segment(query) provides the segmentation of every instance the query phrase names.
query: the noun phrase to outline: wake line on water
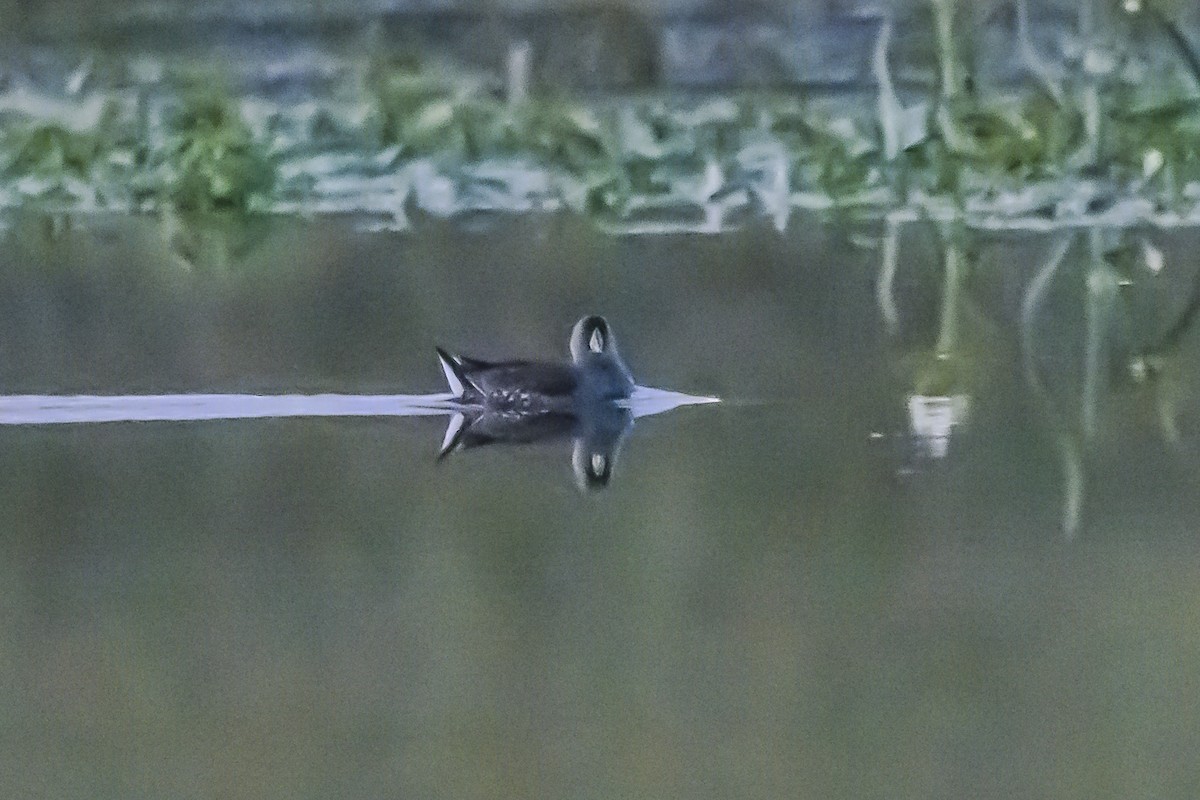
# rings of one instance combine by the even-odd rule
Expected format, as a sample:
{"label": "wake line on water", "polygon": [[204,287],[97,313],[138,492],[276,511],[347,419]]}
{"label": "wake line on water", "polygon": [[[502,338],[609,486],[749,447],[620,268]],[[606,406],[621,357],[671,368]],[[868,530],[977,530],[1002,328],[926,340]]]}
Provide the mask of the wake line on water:
{"label": "wake line on water", "polygon": [[175,394],[171,395],[76,396],[34,395],[0,396],[0,424],[14,425],[154,421],[189,421],[300,417],[384,416],[429,416],[453,413],[456,407],[450,394],[406,395],[353,395],[331,394],[302,395],[196,394]]}
{"label": "wake line on water", "polygon": [[[79,424],[117,422],[174,422],[302,417],[378,417],[433,416],[457,413],[465,409],[451,393],[418,395],[287,394],[283,395],[219,394],[127,395],[20,395],[0,396],[0,425]],[[681,406],[719,402],[718,398],[695,396],[647,387],[637,387],[629,399],[620,402],[635,418],[661,413]]]}

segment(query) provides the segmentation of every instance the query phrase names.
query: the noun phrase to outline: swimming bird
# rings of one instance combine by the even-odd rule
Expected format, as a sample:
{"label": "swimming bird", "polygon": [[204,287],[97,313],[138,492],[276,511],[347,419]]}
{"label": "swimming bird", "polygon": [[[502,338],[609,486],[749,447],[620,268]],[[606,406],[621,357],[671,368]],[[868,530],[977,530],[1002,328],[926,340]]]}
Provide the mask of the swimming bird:
{"label": "swimming bird", "polygon": [[628,398],[635,387],[632,375],[618,352],[616,340],[607,321],[602,316],[590,315],[582,318],[573,327],[570,339],[571,362],[566,364],[526,361],[489,362],[450,353],[439,347],[437,353],[451,391],[458,402],[493,412],[514,414],[573,413],[583,408]]}

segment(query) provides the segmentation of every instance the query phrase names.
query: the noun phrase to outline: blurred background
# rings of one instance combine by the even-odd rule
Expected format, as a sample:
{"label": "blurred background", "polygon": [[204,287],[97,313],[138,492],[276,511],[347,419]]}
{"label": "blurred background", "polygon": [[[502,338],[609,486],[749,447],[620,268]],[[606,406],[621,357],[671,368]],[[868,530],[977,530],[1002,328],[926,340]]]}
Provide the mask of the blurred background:
{"label": "blurred background", "polygon": [[[899,26],[898,40],[910,39],[909,48],[932,48],[933,26],[929,2],[922,0],[863,1],[859,0],[754,0],[750,2],[705,2],[701,0],[644,0],[640,2],[544,0],[407,2],[396,0],[250,3],[118,0],[100,5],[79,0],[3,1],[4,33],[10,41],[180,52],[238,53],[252,62],[276,56],[285,62],[297,58],[303,45],[347,54],[362,46],[365,37],[381,37],[390,47],[422,50],[502,73],[512,44],[525,41],[532,47],[533,75],[540,84],[561,88],[624,88],[844,83],[869,76],[870,54],[881,19],[890,18]],[[1005,1],[949,3],[967,18],[973,46],[990,59],[1011,39],[1017,4]],[[1091,0],[1087,3],[1029,0],[1027,5],[1036,40],[1050,44],[1077,26],[1080,10],[1090,6],[1095,17],[1119,16],[1126,5],[1110,0]],[[1183,0],[1160,0],[1151,5],[1188,32],[1196,32],[1200,9]]]}

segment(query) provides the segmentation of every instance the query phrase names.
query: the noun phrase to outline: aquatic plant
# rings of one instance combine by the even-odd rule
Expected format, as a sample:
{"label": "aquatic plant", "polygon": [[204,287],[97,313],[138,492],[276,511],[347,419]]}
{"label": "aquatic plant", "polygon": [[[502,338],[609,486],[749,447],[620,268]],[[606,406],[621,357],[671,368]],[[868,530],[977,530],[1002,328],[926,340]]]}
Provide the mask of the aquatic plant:
{"label": "aquatic plant", "polygon": [[1063,476],[1063,505],[1060,524],[1065,538],[1072,539],[1081,527],[1086,485],[1082,435],[1077,426],[1073,425],[1053,400],[1039,364],[1040,323],[1049,290],[1063,263],[1078,237],[1077,232],[1073,231],[1068,234],[1062,235],[1051,245],[1045,262],[1027,286],[1022,298],[1020,320],[1021,349],[1023,369],[1028,387],[1054,437]]}
{"label": "aquatic plant", "polygon": [[415,156],[434,155],[461,160],[475,160],[486,154],[500,134],[497,125],[499,103],[488,95],[485,84],[477,77],[466,75],[450,76],[439,70],[422,69],[417,65],[404,61],[395,65],[386,62],[371,64],[364,86],[379,116],[380,145],[397,145],[402,155]]}
{"label": "aquatic plant", "polygon": [[158,191],[175,208],[187,211],[224,210],[248,210],[254,198],[268,195],[276,181],[274,165],[263,143],[257,140],[240,114],[234,101],[221,91],[202,88],[189,88],[169,116],[165,141],[158,147],[152,147],[149,156]]}
{"label": "aquatic plant", "polygon": [[847,115],[828,115],[813,111],[801,103],[776,109],[771,116],[770,130],[787,144],[794,163],[791,173],[792,183],[801,191],[817,191],[827,195],[836,204],[848,203],[872,184],[879,151],[875,140],[854,117]]}
{"label": "aquatic plant", "polygon": [[113,173],[119,171],[121,159],[117,144],[120,112],[116,103],[106,102],[88,112],[41,118],[29,112],[11,115],[0,123],[0,186],[6,181],[13,192],[38,202],[68,206],[79,204],[85,206],[103,206],[105,197],[114,194]]}
{"label": "aquatic plant", "polygon": [[51,178],[69,177],[88,178],[98,153],[98,143],[93,135],[73,131],[58,123],[44,123],[19,127],[6,132],[4,146],[7,156],[4,171],[7,176],[28,175]]}
{"label": "aquatic plant", "polygon": [[[994,85],[973,67],[975,8],[957,0],[921,0],[906,7],[929,15],[933,33],[928,50],[892,52],[900,25],[883,18],[870,62],[876,99],[807,96],[803,91],[739,91],[687,96],[661,94],[584,97],[529,84],[530,45],[514,43],[507,76],[469,70],[378,45],[346,62],[329,93],[300,101],[241,95],[209,77],[177,79],[170,65],[160,65],[147,85],[107,89],[111,112],[74,119],[42,112],[54,104],[13,89],[0,93],[0,207],[49,196],[69,206],[147,209],[363,213],[385,226],[404,227],[414,207],[439,216],[482,210],[520,211],[570,208],[621,231],[718,230],[759,215],[784,228],[792,208],[805,207],[880,216],[892,213],[992,226],[1041,226],[1085,220],[1200,219],[1200,57],[1164,6],[1129,0],[1105,15],[1084,1],[1075,30],[1065,31],[1057,53],[1032,41],[1027,0],[1017,0],[1011,47],[1028,80]],[[107,92],[95,79],[53,103],[93,104]],[[903,56],[931,77],[915,85],[909,68],[902,98],[892,73]]]}

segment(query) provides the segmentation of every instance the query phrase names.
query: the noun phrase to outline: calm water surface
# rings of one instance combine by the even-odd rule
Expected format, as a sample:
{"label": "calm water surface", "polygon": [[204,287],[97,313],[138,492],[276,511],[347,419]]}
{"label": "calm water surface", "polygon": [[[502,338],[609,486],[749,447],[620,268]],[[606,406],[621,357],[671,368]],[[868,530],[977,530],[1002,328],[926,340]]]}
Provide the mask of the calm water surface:
{"label": "calm water surface", "polygon": [[0,791],[6,797],[436,798],[1162,798],[1199,794],[1200,520],[1196,337],[1190,326],[1196,233],[965,238],[915,226],[900,233],[893,277],[879,278],[888,246],[879,227],[811,223],[711,237],[610,238],[567,219],[421,226],[416,234],[361,233],[352,224],[272,222],[165,231],[152,221],[100,220],[81,227],[31,216],[16,219],[0,252],[0,386],[6,394],[320,393],[393,394],[443,391],[435,344],[481,357],[565,357],[569,327],[581,313],[606,313],[638,382],[726,399],[636,421],[605,490],[581,494],[572,477],[569,441],[477,448],[436,462],[446,418],[317,418],[3,426],[0,431]]}

